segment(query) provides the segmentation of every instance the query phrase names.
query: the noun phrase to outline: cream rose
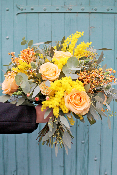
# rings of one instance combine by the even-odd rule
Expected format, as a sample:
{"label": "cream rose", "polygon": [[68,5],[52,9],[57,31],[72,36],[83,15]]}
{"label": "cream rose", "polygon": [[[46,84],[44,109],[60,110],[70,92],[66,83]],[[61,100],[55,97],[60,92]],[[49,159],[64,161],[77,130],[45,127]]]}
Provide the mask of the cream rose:
{"label": "cream rose", "polygon": [[48,62],[46,63],[45,63],[40,66],[39,73],[43,74],[42,75],[42,79],[44,80],[48,80],[53,81],[57,79],[59,77],[60,73],[60,71],[62,70],[58,69],[58,66],[52,63]]}
{"label": "cream rose", "polygon": [[75,89],[74,88],[70,94],[65,94],[65,104],[68,109],[76,114],[85,115],[87,113],[88,113],[90,106],[90,101],[89,97],[85,91],[79,91]]}
{"label": "cream rose", "polygon": [[55,58],[59,60],[62,58],[71,57],[72,57],[71,53],[70,52],[56,51],[55,52],[53,58]]}
{"label": "cream rose", "polygon": [[17,74],[11,73],[7,73],[9,74],[5,76],[5,79],[3,83],[2,84],[2,88],[3,92],[1,93],[5,94],[12,95],[13,92],[16,92],[19,86],[16,84],[15,79],[15,75]]}

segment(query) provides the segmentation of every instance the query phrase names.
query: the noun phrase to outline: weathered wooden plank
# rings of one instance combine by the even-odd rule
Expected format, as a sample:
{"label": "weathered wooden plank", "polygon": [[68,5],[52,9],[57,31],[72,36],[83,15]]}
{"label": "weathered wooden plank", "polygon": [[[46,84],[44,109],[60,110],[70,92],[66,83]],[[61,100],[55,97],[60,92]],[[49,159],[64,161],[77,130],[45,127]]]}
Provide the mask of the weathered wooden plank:
{"label": "weathered wooden plank", "polygon": [[[114,107],[113,105],[114,109],[113,111],[115,114],[113,120],[113,132],[112,147],[112,163],[111,161],[112,165],[112,174],[115,175],[116,175],[117,169],[117,104],[115,101],[114,103]],[[114,18],[114,42],[113,40],[114,44],[114,68],[116,71],[117,73],[117,38],[116,40],[117,36],[117,15],[115,15]],[[117,88],[117,86],[114,87]]]}
{"label": "weathered wooden plank", "polygon": [[[26,133],[22,134],[17,134],[16,137],[16,166],[17,174],[20,175],[27,175],[29,174],[28,159],[28,152],[27,150],[28,146],[28,142],[27,144],[28,137]],[[17,1],[14,1],[14,32],[14,50],[16,53],[16,55],[17,57],[21,50],[26,48],[26,46],[22,46],[21,43],[22,39],[24,36],[27,37],[26,34],[26,25],[27,21],[26,14],[25,14],[18,16],[16,15],[17,9],[16,4],[26,5],[26,0],[19,0],[21,1],[15,0]]]}
{"label": "weathered wooden plank", "polygon": [[[1,172],[0,170],[0,175],[3,175],[5,171],[4,170],[4,160],[3,162],[4,158],[4,155],[3,148],[4,150],[3,146],[4,148],[4,143],[3,136],[4,135],[0,134],[0,168]],[[2,73],[2,69],[1,71],[2,67],[2,27],[0,27],[0,82],[1,84],[3,80]],[[0,1],[0,17],[1,15],[0,20],[0,26],[2,26],[2,14],[3,16],[2,9],[2,1]],[[0,89],[0,95],[2,95],[2,91]]]}
{"label": "weathered wooden plank", "polygon": [[[2,2],[2,41],[2,63],[3,65],[10,62],[11,60],[10,56],[8,56],[8,52],[12,51],[13,49],[13,15],[13,1],[11,0],[9,4],[9,1],[7,0],[3,1]],[[3,162],[4,168],[3,166],[4,172],[4,174],[10,174],[8,175],[16,174],[16,168],[15,151],[15,135],[12,135],[7,134],[3,135],[3,147],[1,147],[1,148],[3,152]],[[6,71],[6,67],[3,67],[2,65],[2,70]],[[3,75],[5,73],[2,73],[2,77]],[[1,79],[4,80],[4,79],[5,78]]]}
{"label": "weathered wooden plank", "polygon": [[[27,139],[28,145],[27,149],[28,157],[28,164],[29,174],[35,174],[42,175],[40,174],[40,170],[39,153],[39,148],[38,141],[36,139],[38,135],[39,131],[39,126],[34,132],[27,135]],[[37,43],[39,42],[38,31],[39,29],[38,28],[39,24],[38,17],[39,19],[38,14],[27,14],[27,19],[26,30],[26,34],[27,40],[33,40],[33,43]],[[38,0],[33,1],[33,4],[31,0],[28,0],[27,3],[27,5],[31,5],[32,8],[33,6],[34,5],[38,5]]]}
{"label": "weathered wooden plank", "polygon": [[[88,170],[88,174],[91,175],[99,175],[100,173],[100,169],[99,171],[100,165],[100,144],[101,126],[101,120],[98,120],[94,125],[90,126],[89,131],[89,157]],[[94,49],[101,49],[102,47],[102,24],[103,26],[102,19],[102,15],[95,14],[91,14],[90,17],[90,26],[89,30],[90,42],[92,42],[92,48],[94,45]],[[100,56],[101,51],[97,50],[97,51]]]}
{"label": "weathered wooden plank", "polygon": [[[42,145],[42,141],[39,146],[39,153],[40,169],[40,174],[43,175],[48,174],[46,173],[51,174],[52,174],[52,160],[51,158],[52,154],[51,149],[50,147],[46,145]],[[52,29],[51,28],[51,14],[39,14],[39,26],[38,30],[39,38],[39,42],[51,41],[52,37],[51,36]],[[47,3],[49,5],[51,5],[51,1],[47,1],[43,0],[44,1],[39,1],[39,5],[43,5]],[[40,124],[39,126],[39,130],[41,130],[44,126],[46,124]]]}
{"label": "weathered wooden plank", "polygon": [[[79,121],[77,121],[76,126],[76,136],[75,136],[77,140],[76,141],[76,171],[77,173],[75,174],[80,175],[78,174],[86,175],[88,171],[88,140],[89,135],[88,137],[89,128],[88,124],[87,119],[85,119],[85,123],[83,123]],[[80,15],[82,14],[76,14],[77,30],[78,31],[80,32],[84,31],[84,36],[82,36],[82,37],[78,39],[78,44],[79,44],[84,41],[84,42],[88,42],[89,40],[89,14],[82,13],[84,14]]]}
{"label": "weathered wooden plank", "polygon": [[[74,137],[75,138],[71,140],[73,144],[71,144],[71,149],[68,149],[68,156],[65,151],[64,149],[64,167],[65,168],[64,173],[66,175],[76,174],[76,141],[77,143],[76,136],[76,128],[77,122],[76,124],[76,119],[74,118],[75,123],[74,126],[73,125],[70,129],[72,133],[72,134]],[[65,16],[65,36],[66,38],[70,36],[68,35],[74,34],[77,30],[77,18],[76,14],[71,13],[73,14],[66,13]]]}
{"label": "weathered wooden plank", "polygon": [[[108,120],[107,118],[103,117],[102,124],[101,133],[101,155],[100,170],[100,174],[104,174],[106,171],[109,174],[111,174],[111,170],[112,152],[112,146],[113,128],[113,117],[110,118],[111,122],[111,129],[108,128],[107,120]],[[104,50],[104,55],[105,59],[103,63],[103,64],[107,63],[107,67],[110,68],[110,67],[114,68],[114,15],[103,15],[103,38],[102,36],[103,47],[112,49],[113,50],[105,51]],[[111,114],[113,110],[113,101],[110,106],[111,106]]]}
{"label": "weathered wooden plank", "polygon": [[[56,14],[52,14],[51,28],[52,30],[52,45],[54,46],[56,45],[55,41],[61,41],[63,36],[64,36],[65,32],[64,25],[64,13],[58,14],[57,12]],[[51,155],[52,163],[52,175],[56,174],[57,175],[64,175],[64,170],[65,166],[64,168],[63,156],[64,148],[60,148],[62,149],[58,150],[58,154],[56,158],[55,153],[55,145],[52,149],[52,157]],[[57,6],[59,4],[64,5],[64,1],[62,0],[59,1],[55,0],[56,1],[51,1],[51,5]]]}

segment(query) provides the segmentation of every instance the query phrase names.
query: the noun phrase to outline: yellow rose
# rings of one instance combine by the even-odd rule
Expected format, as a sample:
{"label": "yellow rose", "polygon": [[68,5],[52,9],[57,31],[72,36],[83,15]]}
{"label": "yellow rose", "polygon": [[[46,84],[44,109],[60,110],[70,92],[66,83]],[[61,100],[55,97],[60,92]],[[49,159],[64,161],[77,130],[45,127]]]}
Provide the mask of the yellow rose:
{"label": "yellow rose", "polygon": [[70,52],[56,51],[55,52],[53,58],[55,58],[59,60],[62,58],[71,57],[72,57],[71,53]]}
{"label": "yellow rose", "polygon": [[90,106],[90,101],[89,97],[85,91],[79,91],[75,89],[74,88],[70,94],[65,94],[65,104],[68,109],[76,114],[85,115],[87,113],[88,113]]}
{"label": "yellow rose", "polygon": [[19,86],[16,84],[15,79],[15,75],[17,74],[11,73],[7,73],[9,74],[5,76],[5,79],[3,83],[2,84],[2,88],[3,92],[1,93],[5,94],[12,95],[12,93],[16,92]]}
{"label": "yellow rose", "polygon": [[44,80],[48,80],[53,81],[57,79],[59,77],[60,73],[60,71],[62,70],[58,69],[58,66],[52,63],[48,62],[46,63],[45,63],[40,66],[39,73],[43,74],[42,75],[42,79]]}

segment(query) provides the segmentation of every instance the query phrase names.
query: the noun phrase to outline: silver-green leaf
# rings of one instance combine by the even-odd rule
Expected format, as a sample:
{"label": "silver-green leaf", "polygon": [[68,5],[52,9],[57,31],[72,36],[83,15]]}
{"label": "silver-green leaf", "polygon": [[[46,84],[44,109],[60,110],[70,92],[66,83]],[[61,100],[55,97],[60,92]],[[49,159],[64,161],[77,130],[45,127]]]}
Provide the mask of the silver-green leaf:
{"label": "silver-green leaf", "polygon": [[40,87],[38,85],[34,90],[32,97],[32,98],[36,96],[40,91]]}
{"label": "silver-green leaf", "polygon": [[75,57],[70,57],[67,62],[68,69],[69,68],[76,68],[79,64],[79,62],[77,58]]}
{"label": "silver-green leaf", "polygon": [[63,124],[68,128],[70,128],[70,126],[67,120],[64,116],[60,116],[60,120],[62,124]]}
{"label": "silver-green leaf", "polygon": [[18,106],[22,104],[24,104],[22,103],[26,100],[22,97],[20,98],[19,98],[17,103],[16,106]]}
{"label": "silver-green leaf", "polygon": [[64,143],[68,146],[69,149],[71,149],[71,137],[68,132],[65,131],[63,135],[63,139]]}

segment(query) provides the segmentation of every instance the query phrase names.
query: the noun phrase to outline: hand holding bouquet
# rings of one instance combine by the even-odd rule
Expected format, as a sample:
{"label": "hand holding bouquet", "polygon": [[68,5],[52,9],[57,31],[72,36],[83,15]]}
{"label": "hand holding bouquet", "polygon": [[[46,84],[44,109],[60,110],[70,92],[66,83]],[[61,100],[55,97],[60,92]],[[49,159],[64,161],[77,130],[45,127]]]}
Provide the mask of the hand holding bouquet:
{"label": "hand holding bouquet", "polygon": [[[106,69],[107,65],[105,65],[101,68],[99,64],[103,61],[103,51],[100,56],[96,53],[96,49],[90,46],[92,42],[88,43],[81,42],[78,46],[77,44],[78,38],[82,36],[83,32],[82,33],[77,31],[75,34],[70,35],[66,40],[64,36],[61,42],[57,42],[56,46],[53,47],[48,44],[52,43],[49,41],[41,43],[36,43],[32,48],[33,40],[29,41],[27,49],[22,50],[20,54],[16,58],[14,52],[9,53],[11,56],[11,63],[6,67],[8,68],[6,73],[4,82],[2,84],[3,96],[0,97],[0,102],[5,102],[9,101],[17,106],[20,105],[32,105],[36,106],[43,111],[40,115],[44,115],[44,119],[49,119],[49,120],[44,127],[40,132],[38,137],[40,142],[42,139],[42,144],[46,144],[52,147],[55,143],[55,150],[56,156],[58,151],[58,146],[62,148],[64,146],[68,154],[68,148],[71,148],[71,138],[73,138],[72,134],[70,130],[70,126],[75,124],[74,118],[78,119],[83,123],[86,116],[90,124],[94,124],[98,119],[102,119],[102,115],[103,116],[107,117],[110,110],[111,110],[109,105],[112,99],[117,99],[117,90],[111,87],[116,84],[115,72],[112,68]],[[24,37],[22,43],[22,45],[27,43]],[[43,49],[39,48],[42,44],[44,45]],[[110,120],[108,116],[108,122],[110,128]]]}

